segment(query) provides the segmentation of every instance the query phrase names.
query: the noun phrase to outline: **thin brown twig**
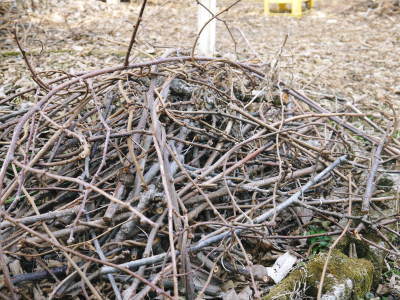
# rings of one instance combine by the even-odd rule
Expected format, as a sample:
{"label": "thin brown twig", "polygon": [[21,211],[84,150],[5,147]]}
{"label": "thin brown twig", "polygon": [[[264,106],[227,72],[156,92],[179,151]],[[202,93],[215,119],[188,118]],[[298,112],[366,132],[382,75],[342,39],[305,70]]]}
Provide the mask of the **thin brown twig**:
{"label": "thin brown twig", "polygon": [[[321,274],[321,278],[318,287],[317,299],[320,300],[321,298],[323,289],[324,281],[328,267],[329,261],[330,258],[333,250],[337,245],[339,242],[348,231],[350,227],[352,221],[353,220],[349,219],[345,227],[340,235],[335,241],[329,248],[323,268]],[[348,187],[349,185],[349,192],[350,196],[352,194],[351,187],[352,187],[351,182],[352,180],[351,173],[349,173],[348,178],[349,182]],[[349,199],[348,214],[351,215],[352,213],[352,198],[350,197]]]}
{"label": "thin brown twig", "polygon": [[14,38],[20,51],[27,66],[32,75],[32,79],[41,87],[46,90],[50,90],[49,86],[46,85],[40,78],[35,71],[30,63],[29,59],[27,57],[26,52],[22,47],[19,41],[17,33],[17,29],[16,28],[12,31],[14,35]]}
{"label": "thin brown twig", "polygon": [[129,63],[129,58],[132,48],[132,47],[136,40],[136,37],[140,23],[142,20],[143,15],[147,0],[143,0],[138,17],[138,18],[134,27],[129,45],[127,51],[124,62],[124,67],[127,67]]}

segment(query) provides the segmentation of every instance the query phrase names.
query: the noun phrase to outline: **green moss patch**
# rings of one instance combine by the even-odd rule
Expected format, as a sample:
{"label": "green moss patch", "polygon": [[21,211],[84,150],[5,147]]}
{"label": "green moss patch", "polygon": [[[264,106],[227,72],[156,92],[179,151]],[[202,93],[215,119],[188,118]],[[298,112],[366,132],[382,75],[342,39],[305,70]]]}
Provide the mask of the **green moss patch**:
{"label": "green moss patch", "polygon": [[[333,251],[330,257],[324,283],[323,294],[333,292],[338,286],[342,285],[343,293],[354,299],[362,298],[370,290],[372,285],[374,268],[372,263],[364,259],[360,259],[350,258],[338,251]],[[280,300],[292,299],[294,293],[298,293],[299,290],[305,290],[307,295],[315,297],[317,293],[319,283],[321,278],[321,274],[327,257],[327,253],[321,253],[311,259],[301,267],[292,272],[287,278],[270,290],[270,293],[263,300],[279,299]]]}

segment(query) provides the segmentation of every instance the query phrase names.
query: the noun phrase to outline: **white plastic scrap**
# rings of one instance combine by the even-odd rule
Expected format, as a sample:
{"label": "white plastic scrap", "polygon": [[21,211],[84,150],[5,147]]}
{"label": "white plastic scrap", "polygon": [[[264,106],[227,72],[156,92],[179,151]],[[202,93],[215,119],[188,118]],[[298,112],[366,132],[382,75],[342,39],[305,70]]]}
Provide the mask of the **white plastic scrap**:
{"label": "white plastic scrap", "polygon": [[267,272],[268,276],[272,278],[272,279],[276,284],[283,280],[292,268],[295,263],[296,263],[297,259],[295,256],[288,252],[286,252],[286,253],[280,256],[276,261],[272,267],[267,267]]}

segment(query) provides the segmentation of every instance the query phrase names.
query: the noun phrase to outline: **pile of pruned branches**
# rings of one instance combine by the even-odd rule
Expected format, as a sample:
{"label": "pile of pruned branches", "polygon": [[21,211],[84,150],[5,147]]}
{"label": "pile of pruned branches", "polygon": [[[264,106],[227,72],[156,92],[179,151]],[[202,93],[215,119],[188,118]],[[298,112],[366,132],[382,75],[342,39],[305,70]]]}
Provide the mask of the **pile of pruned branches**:
{"label": "pile of pruned branches", "polygon": [[[222,295],[224,282],[232,278],[237,289],[248,285],[257,296],[263,294],[271,284],[265,265],[289,249],[303,258],[311,246],[303,241],[312,237],[338,235],[343,231],[341,220],[356,220],[370,229],[396,222],[395,216],[367,218],[371,203],[390,203],[395,197],[377,197],[373,194],[377,173],[381,172],[383,154],[386,167],[400,155],[399,144],[384,131],[375,138],[352,126],[349,121],[363,122],[365,115],[350,105],[339,105],[337,112],[331,112],[310,99],[281,83],[273,85],[257,67],[221,59],[186,56],[171,54],[154,61],[104,69],[75,75],[52,73],[53,79],[46,82],[35,75],[37,87],[16,93],[1,101],[0,127],[1,187],[1,252],[4,294],[45,295],[50,298],[82,294],[92,295],[97,298],[131,296],[140,299],[146,296],[162,295],[167,298],[184,293],[192,300],[197,295],[213,298]],[[331,221],[332,230],[305,237],[306,227],[316,217]],[[358,213],[347,212],[350,201],[361,204]],[[382,130],[371,121],[367,125]],[[365,157],[374,149],[374,157]],[[365,191],[364,197],[355,196]]]}

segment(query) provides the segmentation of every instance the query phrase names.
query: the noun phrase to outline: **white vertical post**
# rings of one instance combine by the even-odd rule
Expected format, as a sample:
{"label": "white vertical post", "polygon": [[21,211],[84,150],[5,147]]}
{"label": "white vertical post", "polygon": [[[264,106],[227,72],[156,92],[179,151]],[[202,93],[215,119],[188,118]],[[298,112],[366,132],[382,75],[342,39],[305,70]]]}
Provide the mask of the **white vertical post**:
{"label": "white vertical post", "polygon": [[120,0],[106,0],[107,4],[111,5],[115,5],[120,3]]}
{"label": "white vertical post", "polygon": [[[216,20],[214,19],[207,24],[207,26],[203,30],[199,38],[198,44],[198,48],[201,55],[210,56],[215,56],[216,30]],[[198,33],[208,21],[217,13],[216,6],[216,0],[200,0],[199,2],[203,5],[198,5]],[[207,9],[203,8],[207,6]],[[209,13],[212,12],[212,14]]]}

